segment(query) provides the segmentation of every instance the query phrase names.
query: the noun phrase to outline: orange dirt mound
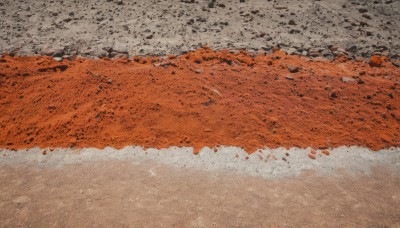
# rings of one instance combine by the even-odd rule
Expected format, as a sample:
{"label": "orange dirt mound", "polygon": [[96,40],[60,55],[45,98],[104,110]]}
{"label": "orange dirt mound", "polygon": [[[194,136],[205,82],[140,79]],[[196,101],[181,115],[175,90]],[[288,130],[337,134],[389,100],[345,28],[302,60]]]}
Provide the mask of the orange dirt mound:
{"label": "orange dirt mound", "polygon": [[207,48],[181,56],[154,57],[112,60],[75,59],[57,62],[48,57],[17,57],[3,56],[0,61],[0,147],[16,149],[36,146],[45,147],[99,147],[111,146],[119,148],[129,145],[162,148],[172,146],[193,146],[197,149],[204,146],[232,145],[242,147],[251,152],[262,147],[309,147],[321,148],[345,145],[359,145],[377,149],[400,145],[400,104],[399,81],[400,70],[385,60],[378,69],[366,63],[346,61],[342,59],[335,61],[313,61],[299,56],[287,56],[281,52],[266,56],[262,55],[256,56],[243,52],[235,54],[226,51],[216,52]]}

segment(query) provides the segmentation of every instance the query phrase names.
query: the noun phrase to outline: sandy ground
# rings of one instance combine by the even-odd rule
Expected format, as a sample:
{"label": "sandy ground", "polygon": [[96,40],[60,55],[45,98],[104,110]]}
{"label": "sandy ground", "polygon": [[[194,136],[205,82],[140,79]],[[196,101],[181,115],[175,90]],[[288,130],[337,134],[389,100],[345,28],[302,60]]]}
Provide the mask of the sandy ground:
{"label": "sandy ground", "polygon": [[241,1],[237,0],[138,0],[134,1],[110,0],[86,0],[82,1],[70,0],[59,1],[13,0],[2,0],[0,4],[0,52],[9,51],[24,55],[28,54],[71,55],[75,54],[92,57],[113,56],[123,53],[134,55],[157,54],[155,55],[176,54],[195,49],[206,44],[216,49],[227,48],[231,49],[266,50],[278,46],[292,53],[311,55],[332,56],[330,46],[339,47],[353,55],[368,56],[374,52],[399,58],[400,42],[399,26],[400,16],[400,2],[396,0],[380,0],[376,1],[364,0],[307,0],[285,1],[250,0]]}
{"label": "sandy ground", "polygon": [[36,147],[91,147],[102,148],[109,146],[120,148],[131,145],[159,148],[167,148],[171,146],[208,147],[223,145],[240,146],[250,153],[267,146],[271,148],[284,147],[320,148],[359,145],[376,150],[400,145],[400,68],[385,60],[379,67],[371,67],[368,63],[351,61],[339,57],[335,61],[317,60],[285,54],[278,51],[271,55],[254,56],[245,52],[234,54],[227,52],[216,52],[210,49],[201,49],[182,56],[173,56],[166,58],[154,57],[131,59],[103,60],[81,59],[56,61],[49,57],[0,57],[0,113],[0,125],[4,130],[0,132],[0,147],[14,149]]}
{"label": "sandy ground", "polygon": [[127,227],[279,227],[398,227],[400,223],[400,182],[399,175],[388,167],[375,167],[371,173],[356,175],[342,171],[335,175],[321,176],[314,172],[307,172],[298,177],[275,180],[218,172],[210,172],[184,168],[178,168],[148,161],[139,163],[111,159],[102,161],[77,163],[56,167],[46,167],[35,165],[23,165],[9,166],[4,164],[0,166],[0,227],[15,227],[19,226],[30,227],[108,227],[112,226]]}

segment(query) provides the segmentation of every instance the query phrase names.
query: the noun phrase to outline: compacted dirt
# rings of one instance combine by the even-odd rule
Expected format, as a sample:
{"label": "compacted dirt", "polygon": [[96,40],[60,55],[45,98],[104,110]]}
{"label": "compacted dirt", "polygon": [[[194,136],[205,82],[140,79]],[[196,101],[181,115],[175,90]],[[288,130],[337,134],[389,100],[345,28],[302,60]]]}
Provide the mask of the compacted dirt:
{"label": "compacted dirt", "polygon": [[1,167],[0,172],[0,227],[134,227],[399,227],[400,223],[400,180],[398,175],[390,170],[376,169],[372,175],[353,176],[346,174],[336,176],[319,176],[314,173],[307,173],[297,178],[275,181],[243,176],[201,172],[191,169],[178,169],[150,163],[135,165],[129,162],[109,161],[87,163],[72,165],[61,168],[42,168],[25,166]]}
{"label": "compacted dirt", "polygon": [[91,60],[80,58],[58,62],[48,57],[14,57],[6,55],[0,59],[0,128],[0,148],[14,149],[35,147],[99,147],[111,146],[119,148],[129,145],[162,148],[173,146],[194,146],[196,151],[203,146],[233,145],[245,148],[250,153],[262,147],[313,147],[318,148],[354,145],[366,146],[375,150],[400,145],[400,69],[384,58],[374,57],[370,63],[349,61],[344,57],[331,61],[286,55],[278,50],[272,55],[254,55],[243,51],[235,53],[225,51],[215,52],[208,47],[180,56],[133,58]]}

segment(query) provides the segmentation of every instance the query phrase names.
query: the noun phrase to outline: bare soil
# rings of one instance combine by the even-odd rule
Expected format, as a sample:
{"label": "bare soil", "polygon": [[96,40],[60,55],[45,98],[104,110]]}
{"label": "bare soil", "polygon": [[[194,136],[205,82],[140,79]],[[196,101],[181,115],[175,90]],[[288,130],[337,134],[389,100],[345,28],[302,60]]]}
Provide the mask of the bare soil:
{"label": "bare soil", "polygon": [[290,56],[278,51],[271,55],[255,56],[244,51],[234,54],[226,51],[215,52],[208,47],[182,56],[134,58],[123,58],[116,60],[103,59],[99,60],[84,59],[66,60],[58,62],[48,57],[18,57],[4,56],[0,62],[0,113],[0,127],[0,148],[63,147],[92,147],[103,148],[108,145],[117,148],[131,145],[160,148],[175,146],[194,146],[196,151],[205,146],[213,147],[219,145],[238,146],[244,148],[250,153],[267,146],[271,148],[281,147],[320,148],[359,145],[376,150],[400,145],[400,69],[384,58],[375,57],[371,67],[368,63],[350,61],[343,57],[332,61],[322,59],[312,61],[306,57]]}
{"label": "bare soil", "polygon": [[321,177],[314,173],[307,173],[298,178],[275,181],[238,175],[202,172],[191,169],[176,169],[157,164],[146,163],[139,165],[117,161],[107,161],[70,165],[63,168],[39,168],[32,166],[4,166],[0,168],[0,227],[15,227],[19,226],[40,227],[108,227],[112,226],[125,227],[274,227],[280,226],[297,227],[301,226],[316,227],[400,227],[400,177],[389,170],[376,168],[372,175],[353,176],[343,173],[339,176],[327,176]]}

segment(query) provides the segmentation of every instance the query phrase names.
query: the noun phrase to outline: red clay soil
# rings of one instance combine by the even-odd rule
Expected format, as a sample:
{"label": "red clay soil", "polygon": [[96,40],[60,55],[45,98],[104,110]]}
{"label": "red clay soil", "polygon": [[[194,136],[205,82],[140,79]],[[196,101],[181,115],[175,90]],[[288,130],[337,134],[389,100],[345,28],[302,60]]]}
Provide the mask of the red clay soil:
{"label": "red clay soil", "polygon": [[162,148],[173,146],[192,146],[197,149],[204,146],[229,145],[243,147],[249,152],[266,147],[311,147],[318,148],[356,145],[366,146],[375,150],[400,145],[400,69],[383,59],[383,63],[354,62],[341,58],[334,61],[312,60],[297,56],[287,56],[279,51],[272,55],[253,56],[244,52],[233,54],[226,51],[218,52],[205,48],[179,57],[171,56],[164,58],[155,57],[111,60],[74,59],[57,62],[48,57],[12,57],[5,54],[0,60],[0,148],[20,149],[34,147],[94,147],[101,148],[108,146],[119,148],[129,145]]}

